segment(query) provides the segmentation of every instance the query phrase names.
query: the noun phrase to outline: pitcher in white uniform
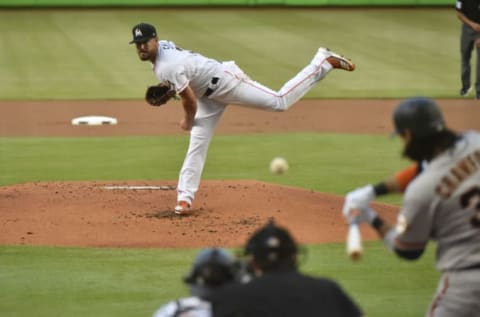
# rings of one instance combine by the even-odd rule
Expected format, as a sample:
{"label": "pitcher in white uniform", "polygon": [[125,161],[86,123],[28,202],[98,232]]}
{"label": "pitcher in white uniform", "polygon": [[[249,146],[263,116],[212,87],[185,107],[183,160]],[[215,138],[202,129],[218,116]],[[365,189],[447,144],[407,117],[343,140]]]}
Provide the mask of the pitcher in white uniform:
{"label": "pitcher in white uniform", "polygon": [[188,150],[180,172],[177,188],[177,204],[175,208],[175,214],[186,214],[190,209],[198,189],[207,154],[208,148],[218,122],[228,104],[233,104],[253,107],[270,111],[284,111],[288,109],[311,89],[314,85],[325,77],[334,68],[350,71],[355,70],[355,65],[349,60],[324,48],[319,49],[309,64],[283,86],[279,91],[275,91],[249,78],[233,61],[221,62],[181,48],[169,41],[159,40],[155,27],[146,23],[141,23],[134,26],[132,30],[133,39],[130,43],[135,43],[139,58],[143,61],[148,61],[152,63],[154,74],[160,82],[167,80],[174,84],[177,93],[180,97],[184,112],[184,116],[181,122],[181,128],[190,132],[190,140]]}
{"label": "pitcher in white uniform", "polygon": [[[425,161],[422,172],[414,177],[406,188],[403,205],[398,216],[396,225],[392,226],[382,219],[368,206],[349,204],[349,208],[344,208],[344,214],[347,218],[358,217],[357,222],[369,222],[383,239],[387,247],[403,258],[413,261],[421,256],[429,240],[435,241],[437,246],[436,257],[436,267],[442,274],[435,296],[426,315],[430,317],[479,317],[480,306],[480,133],[472,131],[460,134],[448,129],[438,106],[432,99],[421,97],[406,99],[394,110],[393,119],[396,131],[404,143],[404,156],[418,162]],[[356,207],[358,211],[350,212]]]}

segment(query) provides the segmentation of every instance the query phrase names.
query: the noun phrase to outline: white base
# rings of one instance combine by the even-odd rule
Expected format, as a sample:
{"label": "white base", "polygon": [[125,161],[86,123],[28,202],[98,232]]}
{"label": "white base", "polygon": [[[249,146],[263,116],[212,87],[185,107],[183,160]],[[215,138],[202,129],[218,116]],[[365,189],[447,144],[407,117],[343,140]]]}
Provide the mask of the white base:
{"label": "white base", "polygon": [[116,118],[105,116],[82,116],[84,117],[80,117],[72,119],[72,125],[115,125],[119,122]]}

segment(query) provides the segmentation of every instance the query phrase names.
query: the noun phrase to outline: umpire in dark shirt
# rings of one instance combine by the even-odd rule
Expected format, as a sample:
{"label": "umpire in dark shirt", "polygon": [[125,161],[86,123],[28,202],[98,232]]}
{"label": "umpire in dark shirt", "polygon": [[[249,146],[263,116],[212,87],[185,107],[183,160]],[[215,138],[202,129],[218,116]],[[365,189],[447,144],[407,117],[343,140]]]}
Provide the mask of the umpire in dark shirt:
{"label": "umpire in dark shirt", "polygon": [[470,93],[471,87],[471,69],[470,62],[473,49],[476,48],[477,61],[475,87],[475,93],[476,99],[480,99],[480,20],[480,0],[457,0],[456,3],[457,16],[462,21],[461,32],[461,73],[462,87],[460,91],[460,96],[466,96]]}
{"label": "umpire in dark shirt", "polygon": [[362,312],[352,300],[341,288],[336,282],[328,279],[311,277],[300,273],[297,269],[297,246],[288,231],[275,225],[273,221],[254,233],[247,243],[245,250],[246,255],[249,256],[249,265],[255,276],[251,281],[245,284],[233,284],[229,285],[213,299],[213,317],[220,317],[232,316],[239,317],[252,317],[323,316],[333,317],[338,316],[361,316]]}

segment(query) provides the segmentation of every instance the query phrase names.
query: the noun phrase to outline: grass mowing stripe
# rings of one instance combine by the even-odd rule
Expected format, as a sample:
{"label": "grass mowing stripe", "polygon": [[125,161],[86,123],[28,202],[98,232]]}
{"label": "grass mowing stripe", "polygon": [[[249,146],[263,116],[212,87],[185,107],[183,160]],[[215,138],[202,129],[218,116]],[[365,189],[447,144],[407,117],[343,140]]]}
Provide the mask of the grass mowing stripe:
{"label": "grass mowing stripe", "polygon": [[[127,249],[65,248],[14,246],[0,246],[0,280],[2,280],[0,311],[10,316],[25,316],[35,312],[35,316],[82,316],[86,315],[105,316],[128,316],[137,315],[150,316],[159,305],[177,297],[189,293],[181,281],[190,268],[196,249]],[[305,273],[335,279],[347,290],[371,317],[381,316],[406,317],[423,315],[434,291],[438,274],[432,267],[434,253],[429,248],[423,258],[413,264],[398,259],[385,249],[380,241],[365,243],[365,256],[360,263],[352,263],[346,256],[343,243],[338,243],[314,246],[305,246],[306,257],[302,257],[300,269]]]}
{"label": "grass mowing stripe", "polygon": [[[211,144],[202,179],[254,179],[332,193],[343,194],[355,187],[378,180],[408,163],[400,157],[400,146],[397,141],[384,136],[372,135],[341,135],[314,133],[295,133],[291,134],[276,134],[215,136]],[[0,138],[0,185],[34,181],[71,180],[125,180],[132,179],[159,180],[163,179],[176,180],[186,151],[188,140],[186,136],[165,136],[161,137],[65,138]],[[271,158],[282,155],[288,160],[290,168],[288,173],[280,177],[270,173],[268,168]]]}
{"label": "grass mowing stripe", "polygon": [[[134,47],[128,44],[132,25],[140,21],[155,23],[161,38],[175,41],[179,45],[219,60],[234,60],[254,79],[276,90],[310,61],[318,47],[324,46],[352,58],[358,67],[354,73],[335,72],[311,90],[307,97],[320,98],[378,98],[405,97],[413,95],[430,95],[434,97],[457,97],[460,74],[458,44],[460,33],[460,23],[451,9],[432,8],[364,10],[360,9],[324,10],[294,8],[287,10],[270,9],[233,11],[226,9],[207,10],[151,8],[131,10],[114,9],[104,10],[0,10],[0,51],[2,71],[0,75],[0,95],[4,99],[125,99],[142,97],[144,87],[156,81],[148,63],[139,62]],[[29,50],[17,39],[23,39],[29,43]],[[340,21],[349,21],[348,26]],[[25,85],[29,88],[25,95]]]}
{"label": "grass mowing stripe", "polygon": [[149,316],[160,301],[173,297],[183,295],[186,291],[180,280],[193,255],[192,250],[182,250],[181,252],[146,249],[131,250],[127,249],[54,248],[46,247],[0,247],[0,276],[2,281],[0,311],[9,316],[25,316],[35,312],[35,316],[83,316],[87,315],[104,316],[129,316],[140,315]]}

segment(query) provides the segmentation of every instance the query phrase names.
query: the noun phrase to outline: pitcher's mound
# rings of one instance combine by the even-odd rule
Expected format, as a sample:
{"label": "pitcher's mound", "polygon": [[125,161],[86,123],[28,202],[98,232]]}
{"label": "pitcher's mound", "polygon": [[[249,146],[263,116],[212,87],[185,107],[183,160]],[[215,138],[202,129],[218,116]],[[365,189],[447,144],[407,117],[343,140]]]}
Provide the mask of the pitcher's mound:
{"label": "pitcher's mound", "polygon": [[[289,229],[299,243],[344,242],[348,228],[341,214],[343,196],[339,196],[250,180],[240,181],[213,181],[203,180],[190,216],[178,216],[173,213],[176,199],[175,181],[65,182],[42,182],[0,187],[0,199],[2,203],[0,211],[0,244],[18,245],[23,244],[33,245],[115,247],[203,247],[212,246],[235,247],[242,246],[251,233],[272,218],[279,224]],[[396,217],[397,207],[383,204],[375,204],[375,208],[387,219],[392,220]],[[364,224],[361,228],[364,240],[377,239],[376,234]]]}

